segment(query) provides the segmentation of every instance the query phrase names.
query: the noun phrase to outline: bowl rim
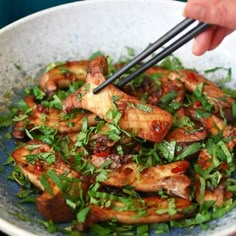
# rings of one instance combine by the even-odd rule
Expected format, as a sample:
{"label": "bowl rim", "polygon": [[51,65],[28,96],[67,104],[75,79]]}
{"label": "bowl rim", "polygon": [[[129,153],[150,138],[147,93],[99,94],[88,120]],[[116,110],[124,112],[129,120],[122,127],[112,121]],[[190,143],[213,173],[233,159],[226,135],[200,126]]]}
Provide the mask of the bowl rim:
{"label": "bowl rim", "polygon": [[10,235],[15,236],[35,236],[37,235],[33,233],[25,230],[26,229],[21,228],[18,226],[14,225],[14,224],[9,222],[5,220],[0,217],[0,233],[3,232]]}

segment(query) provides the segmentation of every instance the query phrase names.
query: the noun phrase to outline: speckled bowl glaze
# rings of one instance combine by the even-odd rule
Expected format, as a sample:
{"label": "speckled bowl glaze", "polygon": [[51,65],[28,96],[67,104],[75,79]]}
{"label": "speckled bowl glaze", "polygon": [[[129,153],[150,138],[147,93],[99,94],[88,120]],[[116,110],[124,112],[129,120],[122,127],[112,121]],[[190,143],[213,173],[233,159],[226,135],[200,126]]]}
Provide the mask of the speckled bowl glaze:
{"label": "speckled bowl glaze", "polygon": [[[68,4],[46,10],[20,20],[0,30],[0,107],[2,113],[6,108],[9,100],[6,96],[6,92],[10,94],[18,88],[34,83],[38,72],[47,64],[51,62],[86,58],[94,52],[99,50],[111,56],[117,60],[126,54],[126,47],[133,47],[137,53],[155,40],[182,19],[183,3],[165,0],[104,0],[94,1],[90,0]],[[33,205],[21,206],[18,202],[16,195],[18,186],[6,178],[12,168],[7,167],[6,172],[0,171],[0,230],[10,235],[44,235],[50,235],[36,220],[38,215],[36,209]],[[232,67],[233,73],[233,81],[227,85],[236,88],[236,35],[232,34],[215,50],[201,57],[194,57],[191,52],[191,42],[174,53],[179,57],[187,68],[195,68],[200,71],[218,66]],[[202,230],[198,227],[189,229],[171,231],[168,235],[227,235],[236,232],[236,209],[219,220],[210,222],[208,230]],[[5,139],[3,131],[0,135],[1,146],[0,151],[0,164],[1,168],[14,147],[14,142]],[[21,213],[25,215],[26,219],[18,220]]]}

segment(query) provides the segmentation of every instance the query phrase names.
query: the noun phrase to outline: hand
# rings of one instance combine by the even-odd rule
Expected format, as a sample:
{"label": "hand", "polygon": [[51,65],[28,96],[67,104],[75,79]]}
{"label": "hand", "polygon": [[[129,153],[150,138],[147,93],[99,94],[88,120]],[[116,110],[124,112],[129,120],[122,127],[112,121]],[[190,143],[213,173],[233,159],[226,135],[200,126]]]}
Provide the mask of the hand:
{"label": "hand", "polygon": [[192,50],[193,54],[198,56],[204,54],[206,51],[215,49],[223,40],[225,37],[236,29],[236,0],[188,0],[183,13],[185,17],[191,18],[214,25],[207,30],[197,36],[195,39]]}

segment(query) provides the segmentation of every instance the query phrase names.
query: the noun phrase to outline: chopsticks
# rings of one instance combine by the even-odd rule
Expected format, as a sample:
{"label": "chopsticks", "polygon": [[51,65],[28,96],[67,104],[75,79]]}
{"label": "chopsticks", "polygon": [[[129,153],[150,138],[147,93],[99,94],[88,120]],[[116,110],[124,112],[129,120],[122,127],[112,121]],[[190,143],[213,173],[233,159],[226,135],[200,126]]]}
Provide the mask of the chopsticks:
{"label": "chopsticks", "polygon": [[[131,60],[129,63],[116,72],[109,78],[101,84],[94,89],[93,91],[94,95],[110,84],[139,63],[144,59],[151,55],[155,51],[163,46],[163,45],[171,40],[196,21],[197,20],[186,18],[170,30],[160,38]],[[121,88],[126,84],[141,74],[145,71],[159,62],[182,46],[188,42],[200,33],[207,29],[210,25],[206,23],[200,22],[195,26],[175,41],[158,53],[152,58],[146,62],[139,68],[120,81],[117,86]]]}

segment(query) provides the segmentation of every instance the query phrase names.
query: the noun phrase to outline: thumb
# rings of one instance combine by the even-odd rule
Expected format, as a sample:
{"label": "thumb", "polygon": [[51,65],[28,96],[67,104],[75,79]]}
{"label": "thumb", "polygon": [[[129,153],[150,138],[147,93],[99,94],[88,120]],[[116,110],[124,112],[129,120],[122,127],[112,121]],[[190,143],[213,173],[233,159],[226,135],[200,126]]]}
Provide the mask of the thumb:
{"label": "thumb", "polygon": [[186,17],[196,19],[200,21],[225,27],[231,29],[236,29],[236,1],[234,0],[189,0],[186,5],[184,9],[183,15]]}

